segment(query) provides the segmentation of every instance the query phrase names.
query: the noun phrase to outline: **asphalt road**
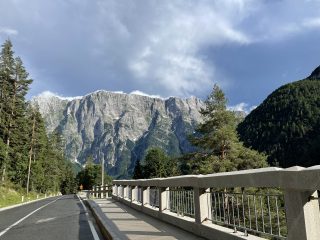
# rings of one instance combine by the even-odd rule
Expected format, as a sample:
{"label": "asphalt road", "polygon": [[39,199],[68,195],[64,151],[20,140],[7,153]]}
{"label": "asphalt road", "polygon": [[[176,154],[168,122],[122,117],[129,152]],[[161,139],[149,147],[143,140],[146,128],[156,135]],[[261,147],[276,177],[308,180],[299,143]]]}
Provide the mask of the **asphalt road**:
{"label": "asphalt road", "polygon": [[64,196],[54,197],[0,212],[0,239],[7,240],[39,240],[37,239],[46,240],[96,240],[98,239],[92,223],[88,221],[89,218],[82,204],[76,195],[66,195]]}

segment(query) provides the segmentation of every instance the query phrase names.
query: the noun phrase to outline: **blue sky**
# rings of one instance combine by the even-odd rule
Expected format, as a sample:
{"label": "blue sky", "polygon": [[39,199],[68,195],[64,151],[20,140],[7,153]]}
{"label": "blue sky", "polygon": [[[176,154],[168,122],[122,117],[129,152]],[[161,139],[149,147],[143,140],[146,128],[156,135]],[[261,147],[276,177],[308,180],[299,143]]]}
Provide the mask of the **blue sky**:
{"label": "blue sky", "polygon": [[39,94],[44,91],[50,91],[63,96],[80,96],[99,89],[129,93],[138,90],[151,95],[188,97],[192,95],[203,99],[210,91],[214,83],[218,83],[225,91],[231,105],[246,109],[259,104],[274,90],[283,84],[306,77],[320,64],[320,0],[159,0],[57,0],[53,1],[33,0],[1,0],[0,5],[0,41],[2,42],[9,37],[13,43],[16,54],[21,56],[34,81],[29,97]]}

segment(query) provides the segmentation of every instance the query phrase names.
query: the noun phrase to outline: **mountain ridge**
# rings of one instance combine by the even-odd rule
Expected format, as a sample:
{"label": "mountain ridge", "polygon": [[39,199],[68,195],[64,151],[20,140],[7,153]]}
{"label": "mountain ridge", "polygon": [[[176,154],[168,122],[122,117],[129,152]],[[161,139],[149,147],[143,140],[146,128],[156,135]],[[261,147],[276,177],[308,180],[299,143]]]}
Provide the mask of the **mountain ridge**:
{"label": "mountain ridge", "polygon": [[66,149],[65,153],[68,160],[79,162],[84,165],[88,156],[93,156],[95,162],[99,163],[104,159],[108,173],[116,177],[126,177],[130,175],[137,159],[143,159],[145,151],[151,147],[162,147],[170,156],[176,156],[194,149],[187,140],[188,134],[192,133],[195,127],[201,120],[199,111],[203,104],[201,100],[195,97],[185,99],[170,97],[166,99],[136,94],[128,94],[121,92],[112,92],[104,90],[99,90],[81,97],[67,98],[47,93],[33,98],[31,102],[39,106],[40,111],[45,120],[46,125],[49,132],[56,130],[64,137]]}
{"label": "mountain ridge", "polygon": [[250,146],[254,149],[267,154],[270,165],[278,165],[282,167],[289,167],[297,165],[307,167],[319,164],[320,132],[320,71],[320,65],[307,78],[286,84],[273,91],[268,97],[239,124],[238,129],[240,139],[244,142],[246,146]]}

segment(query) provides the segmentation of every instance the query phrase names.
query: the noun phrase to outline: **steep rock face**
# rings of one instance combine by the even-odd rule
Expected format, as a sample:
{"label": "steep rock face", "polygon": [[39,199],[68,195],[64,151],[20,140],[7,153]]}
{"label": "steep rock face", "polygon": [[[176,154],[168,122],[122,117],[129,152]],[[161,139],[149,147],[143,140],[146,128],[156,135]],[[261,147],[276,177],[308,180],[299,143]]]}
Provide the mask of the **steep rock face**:
{"label": "steep rock face", "polygon": [[52,131],[55,129],[62,134],[66,144],[65,152],[68,159],[85,164],[87,157],[92,155],[96,163],[100,162],[104,159],[106,168],[109,174],[120,177],[126,177],[131,174],[137,159],[143,159],[145,152],[148,148],[156,146],[165,149],[168,154],[172,156],[187,152],[193,149],[187,140],[187,135],[193,132],[194,128],[202,120],[199,111],[203,104],[198,98],[192,98],[184,100],[177,98],[170,98],[166,100],[144,96],[129,94],[123,94],[104,91],[98,91],[81,98],[71,99],[62,99],[53,95],[44,97],[40,96],[33,99],[33,102],[39,105],[40,111],[45,119],[48,130]]}
{"label": "steep rock face", "polygon": [[69,101],[66,99],[61,98],[56,96],[49,92],[45,92],[40,95],[36,97],[34,97],[31,101],[33,105],[37,105],[39,109],[40,112],[45,120],[47,129],[50,133],[54,131],[58,126],[60,122],[63,117],[63,112]]}

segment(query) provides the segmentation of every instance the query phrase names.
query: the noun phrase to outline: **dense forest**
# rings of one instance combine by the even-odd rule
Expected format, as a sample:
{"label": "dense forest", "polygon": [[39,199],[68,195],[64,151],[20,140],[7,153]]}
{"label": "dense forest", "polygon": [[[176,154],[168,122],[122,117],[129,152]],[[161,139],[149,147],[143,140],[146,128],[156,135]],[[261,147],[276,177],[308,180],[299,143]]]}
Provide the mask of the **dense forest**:
{"label": "dense forest", "polygon": [[244,142],[246,146],[250,146],[261,152],[265,152],[268,156],[268,162],[272,165],[286,167],[297,165],[306,167],[320,164],[320,91],[320,67],[317,67],[308,78],[285,85],[276,90],[259,106],[248,115],[243,122],[239,124],[238,130],[242,141]]}
{"label": "dense forest", "polygon": [[63,140],[58,134],[54,133],[48,135],[45,128],[44,122],[37,107],[30,104],[26,101],[26,96],[33,79],[30,79],[21,59],[14,55],[12,43],[8,40],[2,46],[0,57],[0,167],[1,185],[13,184],[19,188],[24,188],[27,194],[30,191],[41,193],[50,192],[60,192],[67,193],[74,192],[77,187],[75,176],[71,163],[66,161],[63,154]]}

